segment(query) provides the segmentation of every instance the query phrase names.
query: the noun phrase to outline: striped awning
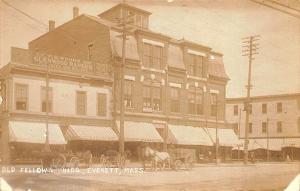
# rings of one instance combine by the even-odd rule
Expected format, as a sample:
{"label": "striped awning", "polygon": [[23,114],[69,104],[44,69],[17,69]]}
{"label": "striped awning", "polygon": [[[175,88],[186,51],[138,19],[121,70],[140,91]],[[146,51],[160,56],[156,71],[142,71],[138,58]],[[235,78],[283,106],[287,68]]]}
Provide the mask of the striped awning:
{"label": "striped awning", "polygon": [[[283,142],[284,140],[280,138],[272,138],[270,139],[269,139],[269,143],[267,143],[268,141],[267,139],[249,139],[248,150],[253,150],[262,149],[267,150],[269,147],[269,150],[274,151],[280,151],[283,146]],[[240,147],[239,146],[239,150],[244,150],[244,146]],[[242,142],[244,142],[244,139],[241,139]]]}
{"label": "striped awning", "polygon": [[[44,144],[46,140],[46,124],[44,123],[27,122],[17,121],[9,121],[9,142],[33,143]],[[52,144],[66,144],[66,141],[64,137],[58,124],[49,123],[48,125],[49,133],[49,143]]]}
{"label": "striped awning", "polygon": [[[125,141],[128,142],[163,142],[163,140],[162,138],[156,130],[154,124],[150,123],[140,122],[126,121],[124,124],[124,133]],[[120,129],[120,123],[121,122],[117,121],[118,129]]]}
{"label": "striped awning", "polygon": [[90,126],[89,126],[71,125],[67,128],[65,135],[67,140],[69,141],[80,140],[99,141],[117,141],[118,139],[118,137],[112,129],[111,127]]}
{"label": "striped awning", "polygon": [[300,138],[287,138],[283,139],[282,147],[291,147],[300,148]]}
{"label": "striped awning", "polygon": [[[233,129],[225,129],[219,128],[218,131],[219,145],[222,146],[234,147],[240,144],[240,140],[239,142],[237,135],[234,133]],[[216,142],[216,128],[205,128],[207,133],[210,137],[215,144]]]}
{"label": "striped awning", "polygon": [[169,138],[168,142],[175,144],[184,145],[198,145],[211,146],[214,144],[213,143],[209,137],[205,132],[203,128],[197,127],[188,126],[172,125],[168,125],[169,132],[168,134],[168,138]]}

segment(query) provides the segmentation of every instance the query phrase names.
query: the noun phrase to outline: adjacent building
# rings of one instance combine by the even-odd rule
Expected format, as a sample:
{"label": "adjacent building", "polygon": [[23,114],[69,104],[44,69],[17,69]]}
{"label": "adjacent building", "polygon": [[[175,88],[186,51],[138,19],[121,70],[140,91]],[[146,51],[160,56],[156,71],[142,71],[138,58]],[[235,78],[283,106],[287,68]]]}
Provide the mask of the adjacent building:
{"label": "adjacent building", "polygon": [[[277,158],[286,159],[287,157],[300,159],[299,155],[300,141],[300,93],[295,93],[293,94],[281,94],[277,95],[255,96],[251,97],[250,111],[248,131],[249,142],[248,146],[250,150],[264,149],[274,153],[281,151]],[[244,109],[244,104],[247,99],[243,97],[241,98],[230,98],[226,100],[226,119],[232,126],[239,138],[243,140],[245,137],[245,117],[246,113]]]}
{"label": "adjacent building", "polygon": [[[73,19],[56,28],[54,21],[49,21],[49,32],[29,42],[28,49],[12,48],[11,53],[11,61],[0,70],[2,86],[1,93],[4,100],[1,109],[0,121],[1,127],[1,154],[4,161],[9,161],[14,150],[22,148],[23,144],[16,145],[15,143],[36,143],[43,144],[45,139],[45,129],[49,128],[49,143],[58,146],[67,144],[67,149],[91,149],[95,155],[106,149],[116,149],[119,134],[120,96],[120,81],[124,79],[125,131],[125,148],[135,152],[141,142],[149,142],[156,143],[161,149],[163,141],[170,144],[195,147],[200,152],[208,152],[203,147],[211,149],[215,143],[215,128],[220,129],[219,140],[221,147],[230,148],[237,143],[237,139],[232,130],[227,128],[225,121],[225,105],[226,85],[229,79],[225,71],[221,53],[214,52],[211,48],[183,39],[177,40],[163,34],[151,31],[148,27],[151,13],[124,3],[121,3],[96,16],[84,14],[80,15],[78,8],[74,7],[73,12]],[[124,76],[120,76],[120,71],[122,52],[122,35],[123,29],[118,22],[123,18],[129,18],[125,52],[126,64],[124,68]],[[36,129],[43,129],[38,134]]]}

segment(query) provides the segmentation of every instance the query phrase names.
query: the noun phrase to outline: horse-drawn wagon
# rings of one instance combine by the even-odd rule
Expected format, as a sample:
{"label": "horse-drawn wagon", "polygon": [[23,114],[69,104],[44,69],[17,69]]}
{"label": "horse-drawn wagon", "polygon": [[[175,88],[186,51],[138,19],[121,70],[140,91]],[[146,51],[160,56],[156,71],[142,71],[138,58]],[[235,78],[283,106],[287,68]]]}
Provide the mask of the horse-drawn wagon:
{"label": "horse-drawn wagon", "polygon": [[114,150],[109,150],[104,153],[106,154],[102,154],[98,160],[101,167],[116,167],[121,168],[125,166],[125,157],[121,155],[118,151]]}
{"label": "horse-drawn wagon", "polygon": [[92,164],[92,154],[90,151],[86,151],[84,152],[78,152],[74,153],[70,152],[62,153],[56,153],[52,160],[52,167],[55,168],[74,168],[79,167],[83,165],[85,167],[90,167]]}
{"label": "horse-drawn wagon", "polygon": [[177,148],[175,149],[170,149],[169,153],[171,158],[171,168],[176,169],[174,170],[185,169],[189,170],[193,168],[195,159],[195,151],[192,149]]}
{"label": "horse-drawn wagon", "polygon": [[194,161],[195,155],[195,151],[192,149],[187,149],[179,148],[169,149],[168,152],[161,152],[154,150],[149,147],[145,147],[145,155],[143,160],[144,168],[146,167],[146,162],[149,161],[151,165],[151,169],[153,169],[157,170],[158,167],[162,170],[166,167],[170,169],[174,169],[177,170],[181,169],[185,169],[189,170],[193,168]]}

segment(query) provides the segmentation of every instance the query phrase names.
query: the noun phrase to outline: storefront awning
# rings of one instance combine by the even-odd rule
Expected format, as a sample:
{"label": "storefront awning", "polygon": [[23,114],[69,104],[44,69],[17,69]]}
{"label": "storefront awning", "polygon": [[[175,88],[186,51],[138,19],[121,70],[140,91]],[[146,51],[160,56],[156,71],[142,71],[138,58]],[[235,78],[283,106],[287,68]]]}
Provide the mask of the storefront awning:
{"label": "storefront awning", "polygon": [[88,126],[71,125],[67,128],[66,135],[65,133],[67,141],[80,140],[99,141],[118,141],[118,137],[112,129],[113,128],[108,127]]}
{"label": "storefront awning", "polygon": [[[163,142],[163,140],[159,134],[156,130],[153,124],[151,123],[138,122],[126,121],[124,124],[124,131],[125,141],[128,142],[141,142],[139,141],[146,142]],[[118,130],[120,126],[120,123],[118,120],[117,125],[118,123]]]}
{"label": "storefront awning", "polygon": [[[9,124],[9,141],[12,142],[36,143],[40,144],[44,144],[46,139],[46,124],[44,123],[25,122],[15,121],[10,121]],[[49,143],[52,144],[66,144],[66,142],[60,128],[58,124],[54,124],[50,123],[48,124],[49,134]]]}
{"label": "storefront awning", "polygon": [[291,147],[300,148],[300,138],[286,138],[282,140],[284,141],[283,142],[282,147]]}
{"label": "storefront awning", "polygon": [[[225,129],[219,128],[218,131],[219,145],[222,146],[234,147],[240,144],[240,140],[239,142],[238,138],[234,132],[233,129]],[[214,128],[205,128],[207,133],[215,144],[216,141],[216,129]]]}
{"label": "storefront awning", "polygon": [[[248,149],[249,151],[253,150],[262,149],[267,150],[268,146],[267,145],[267,139],[249,139]],[[283,141],[283,139],[269,139],[269,150],[274,151],[280,151],[282,147]],[[240,147],[239,146],[239,150],[244,150],[244,146]],[[241,140],[244,142],[244,139]]]}
{"label": "storefront awning", "polygon": [[200,145],[211,146],[214,144],[213,143],[209,137],[202,128],[198,127],[200,128],[189,126],[169,125],[168,126],[169,132],[168,136],[169,138],[169,142],[172,143],[182,145]]}

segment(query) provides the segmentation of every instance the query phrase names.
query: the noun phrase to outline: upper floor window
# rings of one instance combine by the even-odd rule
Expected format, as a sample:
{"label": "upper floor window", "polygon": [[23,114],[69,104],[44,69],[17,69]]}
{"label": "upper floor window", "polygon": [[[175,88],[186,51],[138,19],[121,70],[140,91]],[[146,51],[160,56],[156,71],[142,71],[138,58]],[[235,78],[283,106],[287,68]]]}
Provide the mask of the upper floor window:
{"label": "upper floor window", "polygon": [[266,122],[262,122],[262,133],[266,133],[267,131],[267,123]]}
{"label": "upper floor window", "polygon": [[202,56],[191,54],[187,54],[188,60],[188,74],[194,76],[200,77],[204,77],[204,57]]}
{"label": "upper floor window", "polygon": [[87,103],[87,97],[86,92],[81,91],[77,91],[76,96],[76,113],[79,115],[86,115]]}
{"label": "upper floor window", "polygon": [[150,108],[154,110],[159,111],[161,110],[161,89],[160,87],[148,86],[144,86],[143,89],[143,104],[144,108]]}
{"label": "upper floor window", "polygon": [[143,43],[143,65],[146,67],[157,69],[161,69],[163,68],[162,63],[163,65],[163,47],[149,44],[147,43]]}
{"label": "upper floor window", "polygon": [[238,105],[234,105],[234,112],[233,112],[235,116],[238,115]]}
{"label": "upper floor window", "polygon": [[250,104],[248,105],[249,109],[248,107],[249,111],[249,114],[252,114],[252,104]]}
{"label": "upper floor window", "polygon": [[97,112],[98,116],[104,116],[106,115],[107,99],[107,95],[104,93],[98,93],[97,96]]}
{"label": "upper floor window", "polygon": [[42,87],[41,90],[41,101],[42,101],[41,105],[42,109],[41,107],[42,112],[47,112],[47,108],[48,110],[48,112],[52,112],[52,94],[53,96],[52,92],[52,88],[50,86],[48,89],[48,109],[47,106],[47,96],[46,98],[47,93],[47,89],[46,87]]}
{"label": "upper floor window", "polygon": [[278,122],[277,123],[277,133],[282,133],[282,122],[280,121]]}
{"label": "upper floor window", "polygon": [[267,113],[267,104],[262,104],[262,113],[265,113],[263,114]]}
{"label": "upper floor window", "polygon": [[24,110],[24,111],[28,109],[28,85],[22,84],[16,84],[15,87],[15,106],[16,110]]}
{"label": "upper floor window", "polygon": [[133,106],[133,85],[134,81],[129,80],[125,80],[124,83],[124,105],[127,107],[132,108]]}
{"label": "upper floor window", "polygon": [[297,100],[297,104],[299,111],[300,109],[300,97],[298,97]]}
{"label": "upper floor window", "polygon": [[180,90],[179,88],[171,87],[170,92],[171,90],[171,112],[174,112],[179,113],[180,111]]}
{"label": "upper floor window", "polygon": [[7,109],[6,108],[6,98],[7,100],[6,95],[6,84],[5,82],[0,80],[0,95],[2,98],[2,104],[0,106],[0,111],[2,107],[3,110]]}
{"label": "upper floor window", "polygon": [[278,103],[277,104],[277,112],[280,113],[282,112],[282,103],[280,102]]}
{"label": "upper floor window", "polygon": [[93,48],[94,44],[93,43],[89,43],[91,44],[88,44],[88,60],[92,60],[92,56]]}
{"label": "upper floor window", "polygon": [[211,96],[211,116],[216,116],[217,114],[217,94],[211,94],[210,98]]}
{"label": "upper floor window", "polygon": [[202,89],[198,90],[198,89],[193,90],[195,91],[189,91],[188,97],[188,101],[189,105],[188,104],[189,114],[203,115],[203,93]]}
{"label": "upper floor window", "polygon": [[248,126],[248,133],[252,133],[253,131],[252,126],[253,128],[253,124],[251,123],[249,123]]}

